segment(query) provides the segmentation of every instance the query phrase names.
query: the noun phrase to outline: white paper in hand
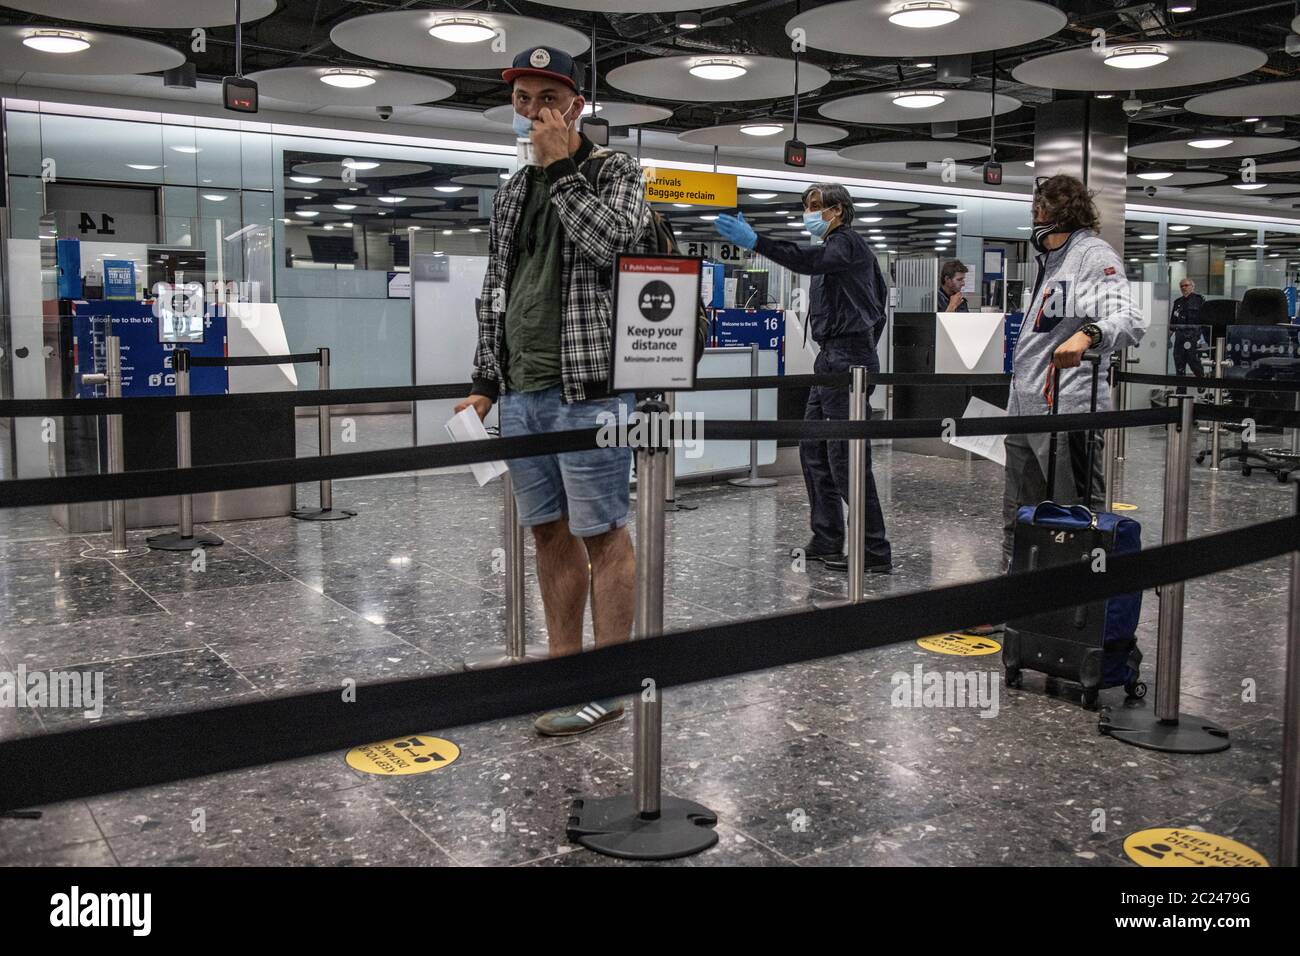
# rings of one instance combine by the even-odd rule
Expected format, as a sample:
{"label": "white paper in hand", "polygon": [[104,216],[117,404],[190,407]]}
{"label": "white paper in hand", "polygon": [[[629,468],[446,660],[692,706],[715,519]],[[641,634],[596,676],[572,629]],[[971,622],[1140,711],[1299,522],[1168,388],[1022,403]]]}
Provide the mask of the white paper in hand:
{"label": "white paper in hand", "polygon": [[[481,420],[473,407],[466,407],[444,425],[453,442],[483,440],[489,437]],[[470,466],[480,487],[505,473],[509,469],[504,461],[475,462]]]}
{"label": "white paper in hand", "polygon": [[[994,461],[1005,467],[1006,459],[1003,435],[982,435],[978,436],[954,436],[950,441],[954,446]],[[969,418],[1006,417],[1006,410],[972,396],[962,417]]]}

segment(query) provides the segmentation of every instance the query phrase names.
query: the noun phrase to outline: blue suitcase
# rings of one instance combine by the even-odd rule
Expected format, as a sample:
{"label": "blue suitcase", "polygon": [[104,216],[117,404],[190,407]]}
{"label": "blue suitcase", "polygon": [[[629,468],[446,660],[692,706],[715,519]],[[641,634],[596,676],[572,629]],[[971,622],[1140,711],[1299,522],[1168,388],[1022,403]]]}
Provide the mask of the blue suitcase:
{"label": "blue suitcase", "polygon": [[[1148,688],[1140,679],[1141,652],[1135,639],[1143,594],[1135,592],[1075,607],[1057,609],[1007,622],[1004,632],[1003,657],[1008,687],[1020,687],[1024,668],[1081,684],[1084,707],[1095,708],[1100,689],[1123,685],[1129,697],[1142,698]],[[1092,511],[1093,443],[1089,440],[1085,504],[1065,506],[1050,501],[1018,509],[1010,571],[1017,572],[1076,562],[1092,562],[1097,547],[1114,556],[1141,550],[1141,525],[1130,518]],[[1055,488],[1057,435],[1051,434],[1047,489]],[[1099,360],[1089,355],[1093,363],[1092,410],[1096,410]],[[1059,368],[1053,376],[1054,395],[1059,393]],[[1052,415],[1057,410],[1053,399]]]}

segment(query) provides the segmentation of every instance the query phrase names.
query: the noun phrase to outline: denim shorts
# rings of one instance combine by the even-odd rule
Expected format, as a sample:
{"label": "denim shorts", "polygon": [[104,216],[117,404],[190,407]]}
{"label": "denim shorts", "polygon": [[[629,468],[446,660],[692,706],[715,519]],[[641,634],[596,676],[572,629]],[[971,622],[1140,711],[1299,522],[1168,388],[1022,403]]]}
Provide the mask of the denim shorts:
{"label": "denim shorts", "polygon": [[[580,537],[594,536],[625,526],[628,517],[632,450],[627,447],[610,447],[509,460],[520,526],[532,527],[567,517],[571,534]],[[631,392],[567,405],[563,402],[561,386],[532,392],[507,392],[500,397],[499,418],[502,437],[599,427],[598,414],[607,411],[617,416],[620,402],[625,404],[624,414],[630,414],[635,400]]]}

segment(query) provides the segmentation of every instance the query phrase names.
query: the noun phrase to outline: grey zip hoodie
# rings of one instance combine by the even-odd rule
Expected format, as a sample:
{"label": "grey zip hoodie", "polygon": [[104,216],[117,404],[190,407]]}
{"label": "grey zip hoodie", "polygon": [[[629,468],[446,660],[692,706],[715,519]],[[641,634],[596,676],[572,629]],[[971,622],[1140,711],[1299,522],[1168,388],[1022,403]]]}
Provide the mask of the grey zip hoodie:
{"label": "grey zip hoodie", "polygon": [[[1044,415],[1050,411],[1043,391],[1049,379],[1050,360],[1056,349],[1088,323],[1095,323],[1104,335],[1096,350],[1105,355],[1140,342],[1148,324],[1131,295],[1123,261],[1111,246],[1089,229],[1076,230],[1059,249],[1037,256],[1038,275],[1015,349],[1008,415]],[[1092,365],[1086,362],[1076,368],[1062,370],[1057,410],[1061,414],[1090,411]],[[1031,445],[1046,469],[1047,435],[1029,436]],[[1097,411],[1110,411],[1110,396],[1104,380],[1105,368],[1098,388]]]}

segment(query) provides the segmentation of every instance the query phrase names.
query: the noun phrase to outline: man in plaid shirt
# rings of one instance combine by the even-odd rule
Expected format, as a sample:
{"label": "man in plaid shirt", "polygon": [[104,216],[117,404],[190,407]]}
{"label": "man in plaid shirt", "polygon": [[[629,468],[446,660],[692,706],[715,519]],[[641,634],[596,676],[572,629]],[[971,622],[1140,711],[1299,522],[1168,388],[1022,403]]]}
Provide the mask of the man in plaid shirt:
{"label": "man in plaid shirt", "polygon": [[[632,394],[610,394],[611,276],[617,253],[636,251],[651,229],[640,164],[624,153],[606,153],[598,165],[594,188],[582,168],[596,148],[575,126],[584,104],[576,66],[568,53],[539,46],[519,54],[502,76],[512,87],[516,134],[530,146],[532,158],[495,192],[489,239],[489,258],[478,312],[479,338],[474,360],[473,392],[456,410],[472,406],[482,418],[499,399],[501,432],[504,437],[600,426],[597,415],[631,411]],[[590,591],[596,644],[603,646],[628,640],[633,616],[635,559],[627,527],[631,449],[607,448],[514,460],[509,463],[520,523],[533,529],[551,656],[581,652],[586,597]],[[608,699],[553,711],[536,719],[538,732],[551,736],[581,733],[623,717],[623,702]]]}

